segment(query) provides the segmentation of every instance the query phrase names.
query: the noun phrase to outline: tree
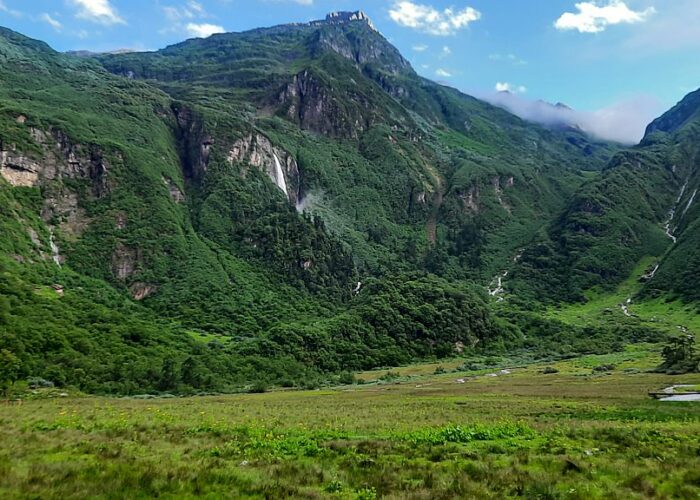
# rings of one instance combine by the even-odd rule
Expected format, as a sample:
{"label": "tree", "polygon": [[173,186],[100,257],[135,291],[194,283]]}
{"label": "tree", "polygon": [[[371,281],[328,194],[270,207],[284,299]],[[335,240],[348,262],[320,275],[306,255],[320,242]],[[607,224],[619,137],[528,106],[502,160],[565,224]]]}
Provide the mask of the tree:
{"label": "tree", "polygon": [[178,380],[179,379],[175,360],[169,357],[164,360],[158,384],[158,389],[162,391],[173,390],[177,388]]}
{"label": "tree", "polygon": [[181,379],[183,383],[195,388],[203,388],[205,375],[200,362],[195,358],[190,356],[182,363],[181,372]]}
{"label": "tree", "polygon": [[695,346],[695,337],[692,335],[682,335],[682,336],[672,339],[669,344],[664,347],[662,354],[664,361],[661,368],[680,373],[698,371],[700,362],[700,357],[697,353]]}
{"label": "tree", "polygon": [[5,399],[9,399],[11,395],[13,387],[19,376],[21,367],[21,363],[18,357],[10,351],[6,349],[2,349],[0,352],[0,389]]}
{"label": "tree", "polygon": [[7,324],[9,319],[10,307],[9,300],[5,297],[0,296],[0,324]]}

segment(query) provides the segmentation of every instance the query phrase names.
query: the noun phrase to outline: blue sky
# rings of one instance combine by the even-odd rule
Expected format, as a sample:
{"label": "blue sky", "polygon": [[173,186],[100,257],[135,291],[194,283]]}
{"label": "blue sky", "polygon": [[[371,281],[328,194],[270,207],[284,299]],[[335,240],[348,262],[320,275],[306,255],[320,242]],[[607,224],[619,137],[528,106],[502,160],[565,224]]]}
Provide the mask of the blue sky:
{"label": "blue sky", "polygon": [[49,43],[56,50],[88,49],[98,51],[121,49],[157,49],[193,36],[220,30],[237,31],[289,22],[301,22],[324,17],[328,11],[364,9],[381,33],[395,44],[421,74],[481,97],[506,88],[526,101],[539,99],[565,103],[581,111],[624,114],[637,123],[670,107],[684,95],[700,86],[700,0],[239,0],[0,0],[0,24]]}

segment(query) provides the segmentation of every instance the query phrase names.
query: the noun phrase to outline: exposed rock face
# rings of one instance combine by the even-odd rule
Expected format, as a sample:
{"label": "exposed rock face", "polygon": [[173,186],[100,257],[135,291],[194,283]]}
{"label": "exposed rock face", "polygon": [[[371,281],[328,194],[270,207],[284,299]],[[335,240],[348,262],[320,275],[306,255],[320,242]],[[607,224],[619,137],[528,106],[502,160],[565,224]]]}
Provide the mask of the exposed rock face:
{"label": "exposed rock face", "polygon": [[163,177],[163,182],[168,188],[171,199],[177,203],[183,203],[185,200],[185,196],[181,189],[175,183],[172,179]]}
{"label": "exposed rock face", "polygon": [[45,189],[49,196],[46,197],[42,215],[43,220],[47,221],[51,220],[55,217],[60,221],[59,226],[61,233],[67,238],[74,239],[80,236],[85,230],[91,221],[87,216],[85,210],[79,206],[79,199],[77,194],[67,189],[57,189],[59,190]]}
{"label": "exposed rock face", "polygon": [[339,137],[356,139],[366,130],[379,120],[371,111],[373,106],[365,97],[358,94],[346,96],[353,106],[340,106],[338,99],[334,97],[333,90],[329,87],[318,77],[309,70],[305,70],[295,75],[293,79],[281,92],[278,99],[285,109],[289,119],[303,128],[331,137]]}
{"label": "exposed rock face", "polygon": [[112,270],[115,277],[123,282],[136,273],[137,264],[141,261],[141,251],[137,248],[131,248],[126,246],[121,243],[118,243],[112,255]]}
{"label": "exposed rock face", "polygon": [[480,191],[478,186],[473,186],[465,193],[458,194],[460,198],[464,204],[465,208],[472,212],[477,213],[479,212],[479,205]]}
{"label": "exposed rock face", "polygon": [[[504,197],[504,190],[515,186],[515,179],[512,175],[504,178],[498,177],[494,177],[489,180],[490,187],[493,189],[494,196],[501,207],[511,214],[512,208],[507,202]],[[484,185],[475,184],[466,191],[458,192],[457,195],[462,201],[464,208],[473,213],[479,213],[481,206],[481,188]]]}
{"label": "exposed rock face", "polygon": [[106,177],[110,166],[103,157],[102,151],[98,147],[74,143],[62,132],[58,130],[45,131],[33,128],[29,130],[33,139],[44,150],[40,162],[40,180],[83,179],[91,179],[93,183],[93,190],[96,197],[101,197],[109,191]]}
{"label": "exposed rock face", "polygon": [[32,242],[37,248],[41,248],[42,247],[42,243],[37,232],[32,228],[31,227],[27,230],[30,238]]}
{"label": "exposed rock face", "polygon": [[[363,11],[346,12],[340,11],[342,12],[333,12],[328,14],[325,19],[325,24],[344,24],[357,21],[358,22],[364,22],[371,28],[376,31],[376,29],[371,20]],[[323,23],[321,20],[311,24],[319,24]]]}
{"label": "exposed rock face", "polygon": [[503,198],[503,190],[500,177],[494,177],[491,182],[493,187],[496,198],[501,206],[511,214],[512,208],[507,204]]}
{"label": "exposed rock face", "polygon": [[180,148],[180,153],[183,173],[185,178],[197,181],[203,178],[208,166],[211,148],[214,143],[213,139],[205,133],[203,121],[195,113],[191,108],[177,104],[173,104],[172,108],[176,121],[177,127],[175,132]]}
{"label": "exposed rock face", "polygon": [[226,159],[232,163],[247,163],[265,172],[270,178],[285,194],[291,203],[296,204],[299,199],[299,170],[296,161],[292,155],[280,148],[274,147],[267,137],[260,134],[251,134],[233,143]]}
{"label": "exposed rock face", "polygon": [[[41,211],[42,219],[47,223],[52,223],[49,227],[51,234],[49,240],[42,242],[37,232],[30,228],[29,235],[40,257],[45,260],[51,259],[57,266],[61,266],[66,258],[59,251],[56,235],[60,233],[60,240],[73,240],[78,238],[91,222],[81,205],[81,196],[100,198],[108,194],[111,188],[109,180],[110,166],[99,147],[92,145],[86,145],[73,142],[62,131],[51,129],[47,131],[35,128],[27,128],[29,134],[39,151],[28,154],[13,144],[7,145],[0,141],[0,175],[14,187],[41,187],[44,202]],[[77,180],[87,188],[78,192],[70,180]],[[16,121],[23,126],[26,122],[26,117],[20,116]]]}
{"label": "exposed rock face", "polygon": [[[403,71],[412,71],[410,64],[406,59],[402,57],[399,51],[389,43],[379,34],[369,18],[361,11],[354,12],[335,12],[327,15],[325,20],[311,22],[311,26],[327,26],[340,28],[320,30],[316,33],[314,44],[317,49],[324,49],[331,50],[352,61],[361,67],[370,63],[374,63],[384,71],[390,74],[397,74]],[[367,34],[370,36],[358,36],[356,30],[346,30],[339,27],[353,23],[365,25],[376,33]]]}
{"label": "exposed rock face", "polygon": [[157,290],[157,286],[152,284],[144,283],[140,282],[136,282],[131,285],[129,289],[132,296],[135,300],[140,301],[154,294]]}
{"label": "exposed rock face", "polygon": [[13,151],[0,151],[0,175],[13,186],[29,187],[37,185],[41,168],[39,164],[17,152]]}
{"label": "exposed rock face", "polygon": [[115,224],[115,228],[121,230],[125,229],[127,227],[128,219],[127,215],[124,213],[119,213],[116,217]]}
{"label": "exposed rock face", "polygon": [[79,195],[70,189],[63,181],[71,179],[88,180],[90,184],[92,197],[100,198],[108,194],[110,190],[108,174],[110,167],[101,150],[97,147],[73,143],[64,133],[58,130],[45,131],[34,128],[29,128],[30,136],[42,151],[36,159],[18,151],[15,145],[6,146],[0,142],[0,173],[11,185],[26,187],[41,186],[44,193],[44,206],[42,210],[42,218],[46,221],[58,219],[61,231],[69,237],[78,237],[90,222],[79,205]]}

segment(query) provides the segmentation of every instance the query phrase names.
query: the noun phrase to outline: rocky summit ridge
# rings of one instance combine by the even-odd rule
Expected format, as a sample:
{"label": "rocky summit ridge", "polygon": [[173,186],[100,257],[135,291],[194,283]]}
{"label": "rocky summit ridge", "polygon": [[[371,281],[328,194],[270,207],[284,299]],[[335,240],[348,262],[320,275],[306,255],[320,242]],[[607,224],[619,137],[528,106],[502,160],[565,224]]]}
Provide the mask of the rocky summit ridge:
{"label": "rocky summit ridge", "polygon": [[363,11],[359,10],[360,11],[338,11],[327,14],[324,20],[315,21],[310,24],[313,25],[320,25],[327,24],[340,25],[355,22],[364,22],[372,29],[376,31],[376,29],[370,18]]}

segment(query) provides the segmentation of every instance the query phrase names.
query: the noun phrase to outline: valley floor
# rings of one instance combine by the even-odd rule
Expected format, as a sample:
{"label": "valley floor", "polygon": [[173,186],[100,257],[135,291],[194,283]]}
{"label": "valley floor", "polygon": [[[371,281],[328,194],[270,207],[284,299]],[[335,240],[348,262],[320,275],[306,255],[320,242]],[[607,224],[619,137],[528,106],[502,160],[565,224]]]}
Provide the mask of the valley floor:
{"label": "valley floor", "polygon": [[[658,363],[658,346],[634,346],[619,354],[592,356],[550,364],[464,372],[461,361],[360,374],[363,384],[329,390],[168,399],[69,397],[25,401],[23,405],[0,407],[0,498],[183,498],[201,496],[212,498],[505,498],[700,498],[700,403],[671,403],[651,399],[647,393],[676,384],[700,384],[700,375],[668,376],[646,371]],[[593,369],[610,363],[616,367],[607,373]]]}

